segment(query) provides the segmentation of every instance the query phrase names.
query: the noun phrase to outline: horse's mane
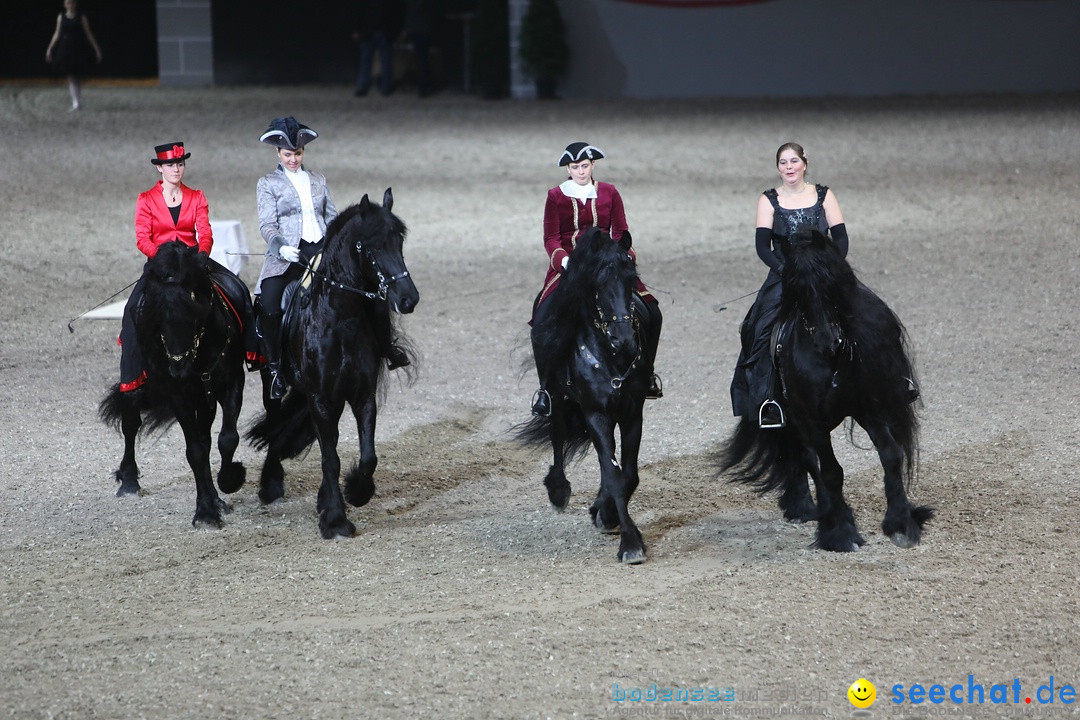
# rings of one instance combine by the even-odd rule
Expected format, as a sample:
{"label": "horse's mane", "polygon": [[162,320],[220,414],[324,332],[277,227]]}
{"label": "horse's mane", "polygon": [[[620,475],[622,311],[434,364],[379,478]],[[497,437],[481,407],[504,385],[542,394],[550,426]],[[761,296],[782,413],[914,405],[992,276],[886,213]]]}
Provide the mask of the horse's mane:
{"label": "horse's mane", "polygon": [[908,460],[906,468],[910,471],[914,464],[918,421],[908,393],[905,378],[918,387],[906,331],[900,319],[878,295],[858,280],[855,273],[834,242],[814,228],[802,227],[794,234],[785,249],[785,262],[780,317],[790,317],[794,312],[813,313],[818,317],[806,317],[809,325],[827,321],[839,323],[844,337],[850,343],[856,358],[861,395],[871,399],[875,407],[888,409],[895,416],[894,433]]}
{"label": "horse's mane", "polygon": [[628,232],[619,242],[613,241],[609,235],[594,226],[585,231],[579,238],[558,286],[544,302],[546,307],[534,324],[533,331],[537,351],[543,353],[542,362],[555,366],[564,362],[574,350],[576,337],[582,326],[593,321],[596,288],[613,283],[632,283],[637,277],[636,267],[628,254],[630,239]]}
{"label": "horse's mane", "polygon": [[337,240],[347,226],[354,225],[353,221],[359,216],[357,231],[361,233],[365,239],[371,239],[374,244],[378,245],[380,240],[388,234],[399,234],[404,238],[407,233],[407,226],[389,209],[372,202],[366,196],[358,203],[354,203],[341,212],[330,222],[325,233],[327,250]]}

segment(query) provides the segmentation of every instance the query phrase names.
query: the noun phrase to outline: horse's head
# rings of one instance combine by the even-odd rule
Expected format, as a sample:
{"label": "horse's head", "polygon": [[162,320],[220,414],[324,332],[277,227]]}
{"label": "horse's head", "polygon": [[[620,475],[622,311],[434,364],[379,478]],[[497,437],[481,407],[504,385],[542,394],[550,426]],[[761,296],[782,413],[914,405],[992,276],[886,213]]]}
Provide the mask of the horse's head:
{"label": "horse's head", "polygon": [[564,285],[582,295],[582,305],[595,327],[604,333],[614,356],[632,359],[639,351],[637,320],[633,310],[633,288],[637,275],[634,263],[629,254],[632,241],[628,231],[616,242],[599,228],[590,228],[580,237],[570,258],[566,272],[560,283],[560,289]]}
{"label": "horse's head", "polygon": [[782,247],[785,260],[782,276],[781,315],[799,314],[801,322],[818,352],[830,356],[836,353],[844,344],[842,322],[848,314],[852,296],[857,290],[857,283],[853,272],[837,246],[828,236],[809,226],[802,225],[784,242]]}
{"label": "horse's head", "polygon": [[197,355],[211,307],[213,289],[208,273],[208,259],[199,253],[197,247],[190,247],[177,240],[160,246],[153,258],[147,261],[145,271],[144,301],[139,334],[141,344],[148,357],[155,355],[149,349],[160,342],[169,372],[175,377],[184,376],[189,370]]}
{"label": "horse's head", "polygon": [[355,268],[359,268],[359,282],[362,287],[383,297],[394,311],[404,314],[411,313],[419,302],[419,294],[404,261],[403,246],[407,230],[403,222],[392,213],[393,197],[391,189],[387,188],[384,193],[382,205],[371,202],[366,193],[359,203],[350,207],[339,216],[327,231],[327,236],[336,235],[340,230],[350,242],[349,250]]}

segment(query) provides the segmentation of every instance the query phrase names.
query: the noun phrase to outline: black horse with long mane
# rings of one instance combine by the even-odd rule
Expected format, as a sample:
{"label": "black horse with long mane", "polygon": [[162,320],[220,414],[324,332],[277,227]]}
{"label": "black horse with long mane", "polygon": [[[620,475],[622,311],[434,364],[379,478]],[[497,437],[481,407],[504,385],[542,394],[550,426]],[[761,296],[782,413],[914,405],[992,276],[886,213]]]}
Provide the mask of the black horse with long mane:
{"label": "black horse with long mane", "polygon": [[224,493],[236,492],[245,483],[245,466],[232,460],[240,439],[236,424],[242,407],[245,351],[240,320],[221,291],[211,281],[205,256],[177,240],[162,245],[144,267],[142,303],[134,309],[136,339],[146,361],[147,379],[139,389],[122,393],[117,382],[98,406],[101,420],[124,433],[125,451],[115,477],[120,483],[117,496],[140,494],[139,469],[134,455],[137,436],[164,429],[178,421],[185,435],[187,459],[195,478],[197,495],[193,525],[222,527],[222,513],[231,511],[215,490],[210,462],[211,430],[219,404],[223,413],[218,439],[221,462],[217,483]]}
{"label": "black horse with long mane", "polygon": [[[321,451],[323,475],[317,501],[321,536],[328,539],[353,536],[357,530],[347,516],[339,483],[338,424],[347,402],[351,407],[359,433],[360,455],[358,463],[346,474],[344,499],[354,506],[366,505],[375,492],[373,477],[377,464],[374,442],[379,385],[386,368],[379,352],[378,303],[388,303],[395,313],[412,313],[420,299],[402,256],[406,225],[392,213],[393,195],[388,187],[381,206],[365,197],[339,214],[327,229],[321,253],[309,261],[309,273],[292,294],[292,307],[287,311],[282,364],[291,388],[281,400],[269,399],[269,374],[263,374],[265,412],[245,436],[267,454],[260,478],[259,500],[268,504],[284,496],[284,474],[281,459],[297,457],[318,439]],[[408,344],[398,332],[398,342]]]}
{"label": "black horse with long mane", "polygon": [[[646,560],[645,542],[629,513],[628,504],[639,482],[638,456],[642,434],[643,407],[653,368],[644,360],[648,315],[633,291],[638,272],[628,253],[632,241],[628,232],[618,242],[596,227],[588,229],[578,240],[558,286],[545,301],[532,329],[536,366],[551,368],[559,381],[549,388],[553,408],[549,417],[536,416],[516,429],[516,438],[525,445],[539,446],[551,443],[554,460],[544,481],[551,504],[561,510],[567,506],[572,492],[564,470],[565,463],[583,454],[590,440],[598,456],[601,475],[600,490],[589,511],[595,526],[605,533],[620,533],[618,560],[632,565]],[[615,426],[621,431],[621,464],[616,457]]]}
{"label": "black horse with long mane", "polygon": [[[829,551],[851,551],[865,543],[856,526],[852,510],[843,496],[843,470],[834,454],[829,434],[847,417],[858,423],[873,441],[883,467],[887,508],[882,524],[883,533],[900,547],[912,547],[919,543],[923,527],[935,512],[927,506],[912,507],[907,494],[917,458],[918,443],[917,388],[903,326],[895,314],[877,295],[860,283],[835,244],[819,231],[804,226],[784,246],[785,264],[782,273],[782,297],[774,334],[775,360],[786,412],[786,426],[778,429],[760,429],[755,417],[743,416],[722,452],[721,471],[736,470],[734,481],[754,485],[760,493],[780,490],[779,506],[787,519],[798,522],[818,520],[815,546]],[[810,496],[806,474],[814,479],[817,504]],[[847,426],[850,439],[854,425]]]}

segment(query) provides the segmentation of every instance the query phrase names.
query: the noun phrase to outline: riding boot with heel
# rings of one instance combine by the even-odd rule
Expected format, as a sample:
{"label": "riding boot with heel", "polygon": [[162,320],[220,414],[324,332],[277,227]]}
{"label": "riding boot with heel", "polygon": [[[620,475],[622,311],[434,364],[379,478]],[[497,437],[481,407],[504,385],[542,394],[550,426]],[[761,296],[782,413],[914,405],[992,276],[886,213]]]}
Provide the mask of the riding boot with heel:
{"label": "riding boot with heel", "polygon": [[412,365],[408,355],[401,346],[397,344],[396,338],[394,338],[389,305],[383,301],[377,309],[376,318],[377,333],[383,348],[382,354],[385,358],[388,370],[392,370]]}
{"label": "riding boot with heel", "polygon": [[278,400],[285,396],[287,386],[281,373],[281,325],[283,313],[270,313],[260,310],[257,327],[263,343],[263,350],[267,360],[266,364],[271,376],[271,383],[269,393],[271,399]]}
{"label": "riding boot with heel", "polygon": [[551,400],[550,393],[543,387],[541,387],[535,392],[532,407],[532,415],[540,417],[550,417],[551,413]]}

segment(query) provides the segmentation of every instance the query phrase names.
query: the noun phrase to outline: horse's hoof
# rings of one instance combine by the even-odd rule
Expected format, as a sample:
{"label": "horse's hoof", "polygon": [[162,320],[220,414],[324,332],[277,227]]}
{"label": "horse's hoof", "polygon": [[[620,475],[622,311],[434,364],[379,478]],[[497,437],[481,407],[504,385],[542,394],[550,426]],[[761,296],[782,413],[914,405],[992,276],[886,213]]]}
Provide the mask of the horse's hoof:
{"label": "horse's hoof", "polygon": [[220,517],[204,516],[196,515],[191,522],[194,529],[221,530],[224,524]]}
{"label": "horse's hoof", "polygon": [[645,551],[642,549],[636,549],[638,550],[633,550],[622,553],[621,560],[622,564],[634,565],[643,563],[647,558]]}
{"label": "horse's hoof", "polygon": [[323,538],[329,540],[347,539],[355,536],[356,532],[355,525],[347,519],[342,521],[324,526],[320,523],[320,531]]}
{"label": "horse's hoof", "polygon": [[121,486],[116,493],[116,497],[121,498],[133,496],[140,497],[145,494],[141,487],[137,485],[133,487],[127,486]]}
{"label": "horse's hoof", "polygon": [[270,490],[263,488],[258,493],[258,498],[263,505],[270,505],[283,500],[284,496],[284,492],[283,488],[277,488]]}
{"label": "horse's hoof", "polygon": [[246,482],[246,470],[243,464],[238,462],[232,462],[227,465],[222,467],[218,474],[217,483],[219,488],[223,493],[232,494],[240,490]]}
{"label": "horse's hoof", "polygon": [[565,510],[569,503],[571,495],[571,490],[568,485],[564,488],[548,488],[548,494],[549,500],[554,508],[559,511]]}
{"label": "horse's hoof", "polygon": [[602,534],[611,535],[616,535],[621,533],[621,526],[618,522],[611,526],[605,525],[600,513],[596,513],[593,518],[594,525]]}
{"label": "horse's hoof", "polygon": [[914,540],[904,533],[900,532],[896,532],[890,535],[891,541],[897,546],[901,548],[908,549],[915,547],[918,543],[918,541]]}

